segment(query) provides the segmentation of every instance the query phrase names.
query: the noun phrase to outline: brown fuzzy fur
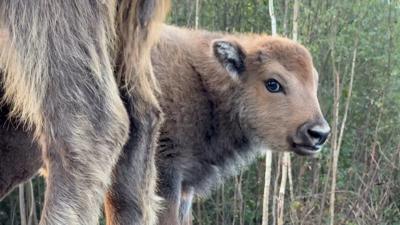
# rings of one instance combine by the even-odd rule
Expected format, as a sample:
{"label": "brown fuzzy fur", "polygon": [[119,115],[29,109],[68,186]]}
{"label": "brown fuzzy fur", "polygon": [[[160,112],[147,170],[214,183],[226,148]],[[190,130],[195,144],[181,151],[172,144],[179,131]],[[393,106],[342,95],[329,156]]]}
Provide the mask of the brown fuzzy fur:
{"label": "brown fuzzy fur", "polygon": [[[20,117],[22,121],[34,130],[34,135],[41,145],[45,167],[48,173],[45,202],[40,224],[88,225],[97,223],[100,206],[111,180],[112,169],[119,159],[122,146],[126,143],[129,132],[139,132],[134,135],[150,137],[139,139],[132,143],[130,152],[144,151],[143,155],[154,155],[153,139],[157,136],[157,131],[161,118],[158,104],[154,97],[155,84],[150,63],[150,48],[157,38],[157,24],[163,19],[168,8],[168,1],[160,0],[110,0],[100,1],[78,0],[65,1],[61,0],[48,1],[4,0],[0,2],[0,69],[4,70],[3,82],[5,95],[3,100],[11,105],[12,115]],[[154,224],[153,204],[154,186],[151,182],[144,182],[141,176],[131,178],[147,189],[144,196],[140,190],[131,190],[144,199],[140,203],[142,218],[133,218],[132,224]],[[115,70],[123,83],[125,94],[134,108],[129,116],[141,121],[139,130],[129,130],[129,118],[120,96],[114,75]],[[155,172],[153,159],[134,161],[142,166],[144,175],[154,176]],[[115,52],[122,53],[118,58],[116,67],[113,59],[117,57]],[[109,224],[121,224],[116,219]],[[111,216],[118,217],[118,210],[114,212]]]}
{"label": "brown fuzzy fur", "polygon": [[[330,130],[321,113],[317,97],[317,84],[318,78],[313,66],[311,55],[306,48],[288,39],[263,35],[233,35],[190,30],[167,26],[161,32],[161,42],[152,50],[153,66],[156,77],[160,84],[162,92],[159,98],[165,117],[165,122],[162,127],[157,155],[157,167],[159,171],[159,194],[167,200],[166,208],[160,216],[161,224],[165,225],[189,223],[192,195],[203,196],[224,179],[232,175],[266,149],[277,151],[299,151],[294,143],[308,143],[309,139],[303,131],[303,127],[308,124],[321,126],[325,131]],[[271,93],[266,89],[265,82],[271,78],[278,80],[284,87],[284,93]],[[226,47],[231,46],[237,54],[229,60],[224,60],[224,55],[218,55],[217,43],[223,43]]]}

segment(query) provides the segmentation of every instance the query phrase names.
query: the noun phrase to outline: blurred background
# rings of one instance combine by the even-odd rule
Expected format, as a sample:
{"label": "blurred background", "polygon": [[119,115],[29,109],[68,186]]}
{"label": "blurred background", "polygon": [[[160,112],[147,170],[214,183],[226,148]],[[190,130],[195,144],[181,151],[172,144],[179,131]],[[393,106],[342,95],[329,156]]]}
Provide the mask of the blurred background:
{"label": "blurred background", "polygon": [[[193,209],[194,224],[203,225],[270,225],[293,224],[400,225],[400,219],[400,22],[400,0],[279,0],[173,0],[173,5],[168,22],[176,25],[215,31],[266,33],[271,34],[273,21],[275,17],[277,34],[296,39],[311,51],[316,68],[320,75],[319,95],[322,109],[331,124],[332,132],[331,138],[320,154],[314,158],[301,157],[291,154],[267,154],[268,161],[264,157],[214,191],[208,199],[196,199]],[[21,225],[20,205],[26,210],[22,214],[29,218],[29,223],[35,225],[42,206],[45,186],[43,178],[35,178],[30,182],[26,183],[0,203],[0,225]]]}

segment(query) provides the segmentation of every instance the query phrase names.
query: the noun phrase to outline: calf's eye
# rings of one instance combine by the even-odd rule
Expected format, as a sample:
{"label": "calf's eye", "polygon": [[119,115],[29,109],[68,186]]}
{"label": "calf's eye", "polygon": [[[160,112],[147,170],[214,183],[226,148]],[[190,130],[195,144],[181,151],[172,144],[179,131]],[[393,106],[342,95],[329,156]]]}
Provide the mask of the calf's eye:
{"label": "calf's eye", "polygon": [[266,87],[269,92],[274,93],[280,92],[282,91],[282,87],[280,83],[274,79],[270,79],[266,81],[265,84]]}

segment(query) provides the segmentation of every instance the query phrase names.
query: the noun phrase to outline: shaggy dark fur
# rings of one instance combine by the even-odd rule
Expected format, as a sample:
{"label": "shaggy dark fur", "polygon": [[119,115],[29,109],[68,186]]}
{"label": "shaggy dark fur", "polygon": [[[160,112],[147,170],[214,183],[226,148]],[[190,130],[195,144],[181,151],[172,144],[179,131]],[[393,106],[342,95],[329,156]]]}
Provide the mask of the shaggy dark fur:
{"label": "shaggy dark fur", "polygon": [[0,109],[0,157],[1,161],[0,166],[0,200],[17,185],[26,181],[37,173],[43,164],[40,150],[37,144],[33,139],[33,135],[30,133],[22,129],[18,122],[8,118],[10,107],[7,105],[3,105]]}

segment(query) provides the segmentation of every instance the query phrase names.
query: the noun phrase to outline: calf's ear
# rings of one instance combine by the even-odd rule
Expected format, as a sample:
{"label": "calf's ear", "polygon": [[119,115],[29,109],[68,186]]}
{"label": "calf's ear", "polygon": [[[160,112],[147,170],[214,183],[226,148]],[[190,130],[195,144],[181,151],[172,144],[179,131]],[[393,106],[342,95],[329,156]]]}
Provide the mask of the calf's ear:
{"label": "calf's ear", "polygon": [[246,56],[241,46],[237,43],[232,41],[221,40],[214,41],[212,46],[214,55],[222,66],[225,68],[232,78],[236,79],[239,78],[242,73],[246,70],[244,61]]}

